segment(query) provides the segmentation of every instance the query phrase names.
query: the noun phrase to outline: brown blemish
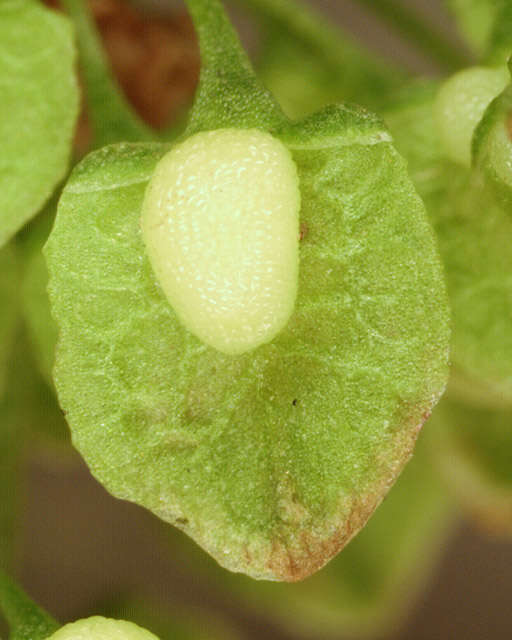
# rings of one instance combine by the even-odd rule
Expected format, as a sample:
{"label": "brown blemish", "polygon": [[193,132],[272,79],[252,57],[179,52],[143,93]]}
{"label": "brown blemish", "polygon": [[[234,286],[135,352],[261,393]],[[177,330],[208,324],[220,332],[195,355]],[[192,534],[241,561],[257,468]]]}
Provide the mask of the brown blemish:
{"label": "brown blemish", "polygon": [[244,546],[242,550],[244,557],[244,559],[247,564],[247,566],[251,566],[253,558],[252,559],[252,555],[249,550],[247,546]]}
{"label": "brown blemish", "polygon": [[418,425],[417,426],[418,431],[420,431],[427,420],[431,417],[432,411],[430,410],[425,410],[427,411],[423,412],[422,417],[423,422]]}
{"label": "brown blemish", "polygon": [[302,580],[311,575],[321,568],[348,543],[351,539],[364,525],[380,501],[379,497],[373,500],[363,499],[363,505],[353,505],[348,517],[345,522],[343,527],[328,539],[323,540],[313,534],[308,530],[304,530],[296,534],[293,546],[287,547],[282,541],[273,541],[272,550],[266,568],[279,580],[290,582],[296,582]]}
{"label": "brown blemish", "polygon": [[[341,526],[333,535],[326,539],[312,533],[311,526],[291,533],[282,529],[272,542],[271,549],[265,568],[275,579],[290,582],[296,582],[304,579],[323,567],[327,562],[346,546],[355,535],[361,530],[394,483],[403,467],[412,455],[417,436],[424,421],[428,418],[429,412],[424,411],[420,424],[405,432],[401,431],[395,437],[394,448],[401,452],[402,465],[390,465],[384,460],[376,460],[383,467],[382,480],[367,493],[349,507],[348,515],[341,516]],[[342,506],[341,513],[346,513],[346,507]]]}
{"label": "brown blemish", "polygon": [[[320,569],[350,542],[353,537],[360,531],[374,511],[378,507],[412,455],[416,439],[423,423],[430,412],[423,407],[417,407],[416,416],[403,416],[400,429],[395,433],[388,447],[399,454],[391,461],[385,456],[377,454],[374,463],[375,475],[381,479],[366,488],[366,492],[356,500],[348,496],[340,499],[338,513],[323,527],[335,532],[326,537],[322,532],[315,533],[316,521],[301,502],[290,481],[284,483],[280,496],[284,503],[285,510],[279,513],[274,535],[263,545],[245,542],[238,547],[238,553],[229,558],[223,556],[217,546],[212,547],[192,531],[190,533],[206,550],[219,560],[224,567],[233,571],[241,571],[257,579],[295,582],[305,579]],[[291,503],[296,507],[292,510],[286,509]],[[298,512],[301,518],[293,518]]]}
{"label": "brown blemish", "polygon": [[299,235],[299,241],[303,241],[308,234],[309,233],[309,229],[308,225],[304,222],[300,224]]}

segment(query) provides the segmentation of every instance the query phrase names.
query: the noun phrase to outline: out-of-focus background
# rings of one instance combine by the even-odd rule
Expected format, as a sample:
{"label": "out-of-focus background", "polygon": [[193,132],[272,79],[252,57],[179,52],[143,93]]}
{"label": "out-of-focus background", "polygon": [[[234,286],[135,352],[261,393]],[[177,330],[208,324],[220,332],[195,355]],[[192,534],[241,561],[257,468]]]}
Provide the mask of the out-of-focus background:
{"label": "out-of-focus background", "polygon": [[[191,612],[195,622],[207,632],[218,623],[218,615],[236,629],[242,638],[284,640],[301,637],[316,639],[329,637],[322,632],[300,635],[275,622],[264,610],[244,606],[240,599],[224,588],[220,568],[179,531],[160,524],[154,516],[142,508],[113,498],[92,478],[77,455],[57,463],[38,450],[27,461],[27,491],[22,542],[18,551],[21,579],[31,594],[61,620],[74,620],[104,609],[115,594],[146,598],[158,609],[168,609],[172,617],[176,611]],[[512,543],[484,536],[463,518],[448,539],[433,574],[415,596],[415,600],[396,631],[366,637],[389,640],[432,640],[438,638],[473,640],[504,640],[510,637],[512,626],[510,595],[512,591]],[[382,539],[382,554],[394,541]],[[332,637],[340,640],[352,637],[341,631]],[[237,575],[239,584],[243,586],[252,579]],[[147,628],[152,628],[150,614]]]}
{"label": "out-of-focus background", "polygon": [[[284,640],[295,638],[353,637],[344,627],[334,631],[336,616],[328,632],[320,627],[307,629],[300,619],[286,620],[286,615],[275,615],[271,600],[280,597],[272,584],[256,586],[267,593],[261,600],[254,593],[250,578],[229,576],[179,531],[164,524],[143,508],[113,498],[92,478],[81,458],[64,445],[57,450],[42,438],[33,442],[25,457],[21,476],[25,481],[15,566],[18,577],[31,596],[63,622],[98,613],[122,612],[127,619],[137,617],[157,633],[167,617],[184,624],[178,638],[244,638]],[[512,636],[512,543],[504,538],[480,530],[453,506],[453,517],[443,548],[436,555],[426,550],[425,564],[436,563],[431,571],[423,568],[418,587],[403,590],[396,605],[399,611],[391,631],[384,625],[368,633],[367,638],[430,640],[436,639],[501,640]],[[193,30],[181,2],[169,0],[95,0],[90,2],[116,74],[125,92],[142,116],[154,126],[163,127],[184,114],[197,81],[199,61]],[[410,46],[358,4],[344,0],[308,0],[311,4],[386,59],[405,62],[412,71],[430,76],[440,72],[440,67]],[[460,47],[464,47],[446,10],[435,0],[404,0]],[[239,7],[232,14],[249,49],[256,56],[259,48],[258,31]],[[87,124],[84,115],[77,138],[77,148],[86,148]],[[396,541],[383,536],[376,556],[385,556]],[[289,585],[289,597],[293,600],[297,585]]]}

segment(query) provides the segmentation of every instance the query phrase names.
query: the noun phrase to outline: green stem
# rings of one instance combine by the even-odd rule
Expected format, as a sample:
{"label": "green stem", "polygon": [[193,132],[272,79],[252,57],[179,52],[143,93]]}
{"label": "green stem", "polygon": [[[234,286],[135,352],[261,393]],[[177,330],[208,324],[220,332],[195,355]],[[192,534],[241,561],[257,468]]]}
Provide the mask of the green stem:
{"label": "green stem", "polygon": [[485,58],[486,63],[493,66],[506,64],[508,60],[510,69],[510,56],[512,49],[512,5],[507,2],[503,2],[496,10],[496,15],[494,19],[490,35],[488,40]]}
{"label": "green stem", "polygon": [[338,100],[346,100],[375,106],[375,98],[385,96],[406,82],[409,74],[402,68],[380,60],[377,55],[356,43],[351,34],[343,32],[338,26],[334,27],[323,15],[297,0],[236,0],[236,3],[249,9],[265,22],[267,31],[276,33],[278,41],[281,36],[290,38],[310,56],[321,64],[327,77],[331,78],[331,87],[339,87],[339,91],[333,90],[332,97]]}
{"label": "green stem", "polygon": [[351,35],[343,33],[338,27],[333,27],[330,22],[319,13],[311,9],[297,0],[237,0],[237,3],[248,7],[253,11],[278,23],[285,30],[292,33],[315,50],[315,54],[321,56],[334,66],[339,67],[342,61],[351,55],[356,56],[358,63],[362,60],[375,69],[378,69],[387,76],[397,72],[402,73],[396,69],[389,69],[388,65],[381,64],[371,56],[369,52],[348,39]]}
{"label": "green stem", "polygon": [[198,37],[201,54],[201,75],[190,122],[187,131],[188,135],[201,130],[210,130],[226,127],[249,127],[257,124],[270,127],[281,121],[283,116],[277,104],[269,92],[264,89],[256,77],[248,57],[219,0],[186,0]]}
{"label": "green stem", "polygon": [[133,110],[124,97],[113,75],[104,52],[92,18],[83,0],[62,0],[62,4],[74,22],[75,29],[81,62],[81,69],[86,88],[86,95],[89,112],[94,134],[93,146],[98,147],[112,143],[126,141],[143,141],[154,140],[158,137],[142,121]]}
{"label": "green stem", "polygon": [[437,63],[440,67],[450,72],[454,71],[471,63],[469,56],[431,27],[426,25],[424,21],[412,10],[394,0],[358,0],[360,4],[365,5],[369,10],[385,20],[414,45],[421,50]]}
{"label": "green stem", "polygon": [[54,633],[60,626],[53,618],[31,600],[15,582],[0,569],[0,606],[10,627],[10,640],[44,640]]}

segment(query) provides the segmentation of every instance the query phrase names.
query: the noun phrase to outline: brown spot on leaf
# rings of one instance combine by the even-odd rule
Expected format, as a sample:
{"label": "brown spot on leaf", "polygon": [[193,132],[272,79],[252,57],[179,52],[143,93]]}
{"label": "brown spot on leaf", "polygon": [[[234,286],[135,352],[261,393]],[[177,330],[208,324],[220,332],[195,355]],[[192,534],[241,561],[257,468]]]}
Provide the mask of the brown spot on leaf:
{"label": "brown spot on leaf", "polygon": [[418,425],[418,428],[420,431],[423,425],[430,417],[432,413],[431,409],[424,411],[422,415],[423,422]]}
{"label": "brown spot on leaf", "polygon": [[[265,568],[272,574],[275,579],[290,582],[296,582],[304,579],[323,567],[331,559],[361,530],[394,483],[403,467],[412,454],[416,438],[424,420],[412,429],[404,428],[394,436],[393,449],[399,452],[397,459],[392,462],[377,457],[376,465],[381,467],[377,475],[381,478],[380,482],[369,488],[368,492],[362,496],[353,499],[347,498],[341,501],[338,520],[339,524],[334,534],[325,537],[315,532],[311,522],[304,523],[301,528],[295,527],[295,531],[283,527],[272,543],[269,557]],[[425,420],[429,411],[422,414]]]}
{"label": "brown spot on leaf", "polygon": [[304,222],[300,224],[299,235],[299,241],[303,241],[305,239],[309,232],[309,227],[308,227],[307,223]]}
{"label": "brown spot on leaf", "polygon": [[303,580],[321,568],[346,545],[355,534],[362,528],[380,500],[375,499],[371,500],[363,500],[361,505],[353,505],[348,516],[335,534],[325,539],[313,533],[308,529],[304,529],[295,533],[293,542],[290,546],[280,540],[274,541],[267,567],[276,579],[291,582]]}
{"label": "brown spot on leaf", "polygon": [[247,566],[250,566],[251,565],[253,560],[252,555],[249,550],[248,547],[244,547],[243,549],[244,559],[247,564]]}

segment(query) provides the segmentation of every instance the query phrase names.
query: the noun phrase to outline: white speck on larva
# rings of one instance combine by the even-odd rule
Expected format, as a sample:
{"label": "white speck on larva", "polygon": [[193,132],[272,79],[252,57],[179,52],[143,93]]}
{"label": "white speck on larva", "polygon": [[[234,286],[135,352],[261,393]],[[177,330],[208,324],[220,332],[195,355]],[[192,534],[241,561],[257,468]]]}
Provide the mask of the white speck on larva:
{"label": "white speck on larva", "polygon": [[300,191],[297,170],[290,153],[282,143],[268,133],[257,130],[222,129],[195,134],[166,154],[158,164],[147,189],[142,209],[142,232],[148,255],[157,278],[168,300],[185,327],[205,343],[224,353],[239,354],[271,341],[285,326],[294,308],[298,284]]}

